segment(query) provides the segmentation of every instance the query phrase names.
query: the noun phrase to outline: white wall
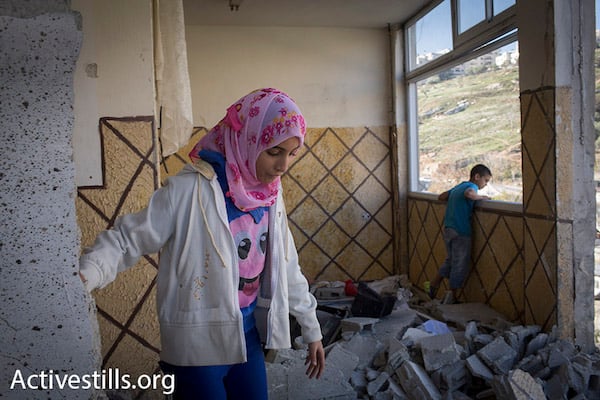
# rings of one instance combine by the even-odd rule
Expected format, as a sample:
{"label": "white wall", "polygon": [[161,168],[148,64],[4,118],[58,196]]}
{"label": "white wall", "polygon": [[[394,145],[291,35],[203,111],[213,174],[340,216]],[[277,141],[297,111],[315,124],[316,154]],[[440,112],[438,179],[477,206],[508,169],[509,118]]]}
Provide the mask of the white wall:
{"label": "white wall", "polygon": [[[152,0],[105,0],[101,1],[89,0],[72,0],[72,8],[81,13],[83,28],[83,43],[77,65],[74,82],[75,98],[74,108],[75,120],[73,142],[76,171],[76,182],[78,186],[102,186],[101,153],[98,123],[100,117],[125,117],[154,115],[153,39],[152,34]],[[97,70],[97,76],[91,70],[95,63]]]}
{"label": "white wall", "polygon": [[390,125],[391,121],[391,89],[389,67],[389,44],[387,30],[361,29],[279,27],[186,26],[186,36],[194,118],[194,125],[211,127],[223,117],[227,106],[250,91],[260,87],[275,87],[288,93],[298,103],[304,114],[309,127],[345,127]]}

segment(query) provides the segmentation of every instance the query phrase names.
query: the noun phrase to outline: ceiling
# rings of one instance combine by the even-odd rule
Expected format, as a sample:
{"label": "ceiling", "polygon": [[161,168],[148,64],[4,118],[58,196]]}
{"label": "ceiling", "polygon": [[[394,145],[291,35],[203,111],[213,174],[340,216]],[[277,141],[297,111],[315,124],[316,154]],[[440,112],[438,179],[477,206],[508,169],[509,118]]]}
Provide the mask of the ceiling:
{"label": "ceiling", "polygon": [[[432,0],[183,0],[185,25],[234,25],[257,26],[295,26],[359,28],[385,28],[388,23],[403,23]],[[230,10],[229,1],[240,4],[237,11]]]}

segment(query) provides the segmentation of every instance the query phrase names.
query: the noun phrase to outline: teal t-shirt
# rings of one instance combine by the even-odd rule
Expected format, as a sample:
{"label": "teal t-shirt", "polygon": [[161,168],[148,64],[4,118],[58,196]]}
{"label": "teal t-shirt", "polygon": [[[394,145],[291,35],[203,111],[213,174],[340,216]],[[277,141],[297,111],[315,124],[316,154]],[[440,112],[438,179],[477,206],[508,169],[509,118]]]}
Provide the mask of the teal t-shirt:
{"label": "teal t-shirt", "polygon": [[444,226],[455,229],[460,235],[467,236],[471,236],[471,220],[472,212],[475,201],[466,198],[464,194],[470,187],[476,191],[479,189],[475,183],[469,181],[465,181],[450,189],[444,221]]}

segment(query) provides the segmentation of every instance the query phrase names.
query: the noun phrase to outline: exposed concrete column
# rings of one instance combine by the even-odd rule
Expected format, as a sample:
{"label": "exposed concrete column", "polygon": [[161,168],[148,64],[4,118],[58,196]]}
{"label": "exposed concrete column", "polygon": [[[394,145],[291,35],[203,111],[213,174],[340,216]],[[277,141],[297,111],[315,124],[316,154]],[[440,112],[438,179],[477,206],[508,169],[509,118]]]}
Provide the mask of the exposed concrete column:
{"label": "exposed concrete column", "polygon": [[390,144],[392,155],[392,180],[394,208],[394,242],[395,256],[394,265],[396,274],[407,274],[409,262],[408,249],[408,209],[407,198],[409,190],[409,165],[406,161],[409,157],[409,140],[407,127],[406,104],[406,89],[403,64],[404,60],[404,34],[401,26],[393,26],[390,30],[390,57],[391,63],[390,68],[392,72],[391,82],[393,121]]}
{"label": "exposed concrete column", "polygon": [[[82,39],[77,16],[68,10],[67,1],[2,1],[0,5],[0,114],[2,141],[0,153],[1,211],[2,227],[0,231],[0,363],[0,395],[9,398],[56,398],[75,399],[96,397],[94,391],[62,389],[49,375],[58,375],[61,381],[68,375],[82,376],[100,371],[99,340],[93,303],[78,277],[79,234],[75,212],[75,187],[71,140],[73,121],[73,75]],[[23,382],[29,382],[39,389],[23,389]],[[42,373],[48,374],[44,382],[41,378]],[[10,384],[17,382],[11,391]]]}
{"label": "exposed concrete column", "polygon": [[[593,181],[594,142],[593,117],[593,61],[594,6],[591,0],[529,0],[518,2],[523,160],[525,287],[525,320],[529,323],[542,323],[547,330],[556,323],[561,337],[574,338],[584,348],[593,347],[593,259],[595,208]],[[540,301],[541,298],[555,301]]]}
{"label": "exposed concrete column", "polygon": [[554,18],[556,37],[556,93],[557,181],[558,269],[559,283],[570,277],[569,290],[574,283],[573,293],[558,291],[558,320],[573,323],[575,342],[585,351],[594,351],[594,274],[595,212],[595,187],[593,183],[595,151],[595,135],[593,121],[595,102],[594,91],[595,9],[594,0],[555,0]]}

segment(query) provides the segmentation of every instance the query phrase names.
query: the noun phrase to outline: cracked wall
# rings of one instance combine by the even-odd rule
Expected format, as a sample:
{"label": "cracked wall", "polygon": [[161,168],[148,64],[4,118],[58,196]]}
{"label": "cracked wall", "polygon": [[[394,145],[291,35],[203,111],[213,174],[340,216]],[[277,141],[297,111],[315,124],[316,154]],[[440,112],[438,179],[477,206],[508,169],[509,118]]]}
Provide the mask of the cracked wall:
{"label": "cracked wall", "polygon": [[[2,146],[0,152],[0,181],[2,185],[0,196],[2,227],[0,233],[1,266],[0,271],[0,358],[3,366],[0,381],[0,396],[23,398],[83,398],[79,391],[61,390],[55,386],[51,389],[25,391],[19,383],[11,391],[10,384],[19,372],[26,381],[29,376],[52,370],[57,373],[83,375],[99,370],[99,343],[93,302],[86,292],[78,276],[79,236],[75,212],[75,187],[71,140],[73,121],[73,74],[82,39],[78,15],[68,11],[67,2],[8,2],[0,4],[0,87]],[[31,383],[40,384],[40,379],[33,379]],[[93,392],[87,392],[85,397],[93,397]]]}

